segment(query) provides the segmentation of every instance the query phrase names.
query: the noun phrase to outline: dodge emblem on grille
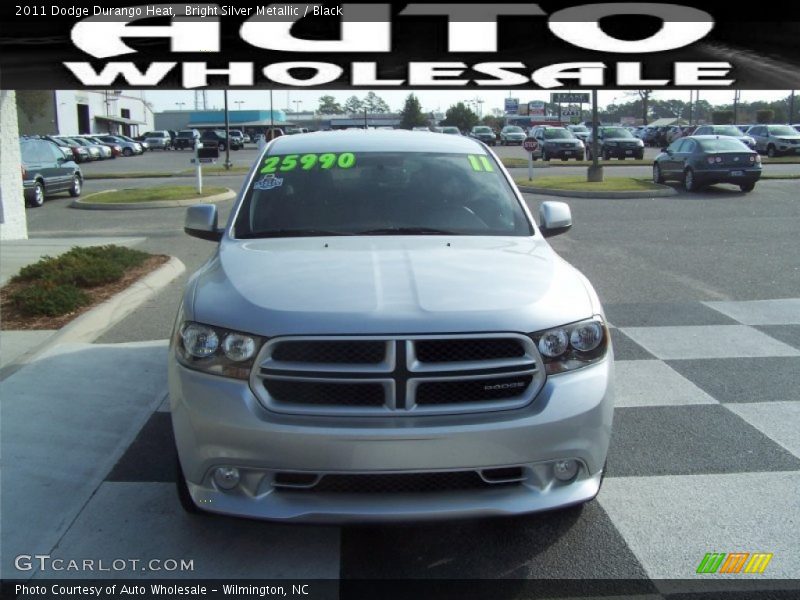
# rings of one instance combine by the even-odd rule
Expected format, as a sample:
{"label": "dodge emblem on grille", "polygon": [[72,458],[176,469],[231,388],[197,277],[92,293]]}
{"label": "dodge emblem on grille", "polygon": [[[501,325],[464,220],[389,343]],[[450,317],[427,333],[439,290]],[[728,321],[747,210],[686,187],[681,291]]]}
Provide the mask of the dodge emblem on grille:
{"label": "dodge emblem on grille", "polygon": [[512,383],[506,383],[491,385],[487,385],[482,388],[486,391],[490,391],[508,389],[519,388],[527,386],[524,382],[514,382]]}

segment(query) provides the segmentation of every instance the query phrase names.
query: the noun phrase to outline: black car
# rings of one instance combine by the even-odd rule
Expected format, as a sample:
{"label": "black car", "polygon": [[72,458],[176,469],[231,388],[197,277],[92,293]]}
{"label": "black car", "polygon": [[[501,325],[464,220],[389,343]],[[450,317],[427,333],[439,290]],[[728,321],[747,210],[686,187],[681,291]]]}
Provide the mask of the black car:
{"label": "black car", "polygon": [[563,127],[543,126],[536,126],[529,135],[538,141],[538,147],[531,155],[533,160],[541,159],[546,162],[555,159],[568,160],[572,158],[583,160],[585,156],[584,143],[569,130]]}
{"label": "black car", "polygon": [[44,139],[36,139],[31,138],[20,140],[23,184],[25,200],[28,206],[39,207],[43,205],[46,196],[60,192],[67,192],[75,198],[81,194],[83,178],[81,170],[75,162],[65,157],[61,149],[54,142]]}
{"label": "black car", "polygon": [[706,135],[680,138],[662,151],[653,164],[653,181],[658,184],[668,180],[682,181],[687,191],[695,191],[705,186],[717,183],[730,183],[739,186],[743,192],[749,192],[753,190],[762,173],[761,159],[758,153],[733,137]]}
{"label": "black car", "polygon": [[[607,126],[603,126],[597,128],[598,136],[597,142],[599,155],[604,160],[608,160],[613,157],[622,160],[629,157],[641,160],[644,155],[644,144],[642,140],[637,138],[627,129],[623,127]],[[592,160],[593,142],[593,133],[590,134],[586,142],[586,151],[588,160]]]}
{"label": "black car", "polygon": [[[228,141],[224,130],[208,130],[203,133],[200,141],[205,145],[216,144],[220,151],[225,151]],[[243,146],[243,141],[234,137],[230,137],[230,150],[240,150]]]}
{"label": "black car", "polygon": [[185,148],[193,149],[200,138],[200,134],[198,130],[194,129],[190,129],[188,130],[183,130],[179,131],[173,141],[174,148],[177,150],[181,150]]}
{"label": "black car", "polygon": [[496,143],[496,135],[490,127],[486,126],[475,126],[470,130],[469,136],[485,143],[493,147]]}

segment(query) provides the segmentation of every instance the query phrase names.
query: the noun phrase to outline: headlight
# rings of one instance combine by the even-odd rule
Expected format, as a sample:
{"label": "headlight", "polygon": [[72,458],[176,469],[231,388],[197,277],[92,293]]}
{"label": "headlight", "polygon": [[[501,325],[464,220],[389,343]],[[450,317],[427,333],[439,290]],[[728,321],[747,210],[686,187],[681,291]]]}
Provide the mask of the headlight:
{"label": "headlight", "polygon": [[188,368],[222,376],[245,380],[249,378],[254,359],[265,338],[188,321],[183,323],[177,328],[172,341],[178,361]]}
{"label": "headlight", "polygon": [[556,374],[577,369],[599,361],[605,357],[608,345],[608,332],[605,324],[599,316],[588,320],[532,334],[533,339],[545,363],[546,371],[548,375]]}

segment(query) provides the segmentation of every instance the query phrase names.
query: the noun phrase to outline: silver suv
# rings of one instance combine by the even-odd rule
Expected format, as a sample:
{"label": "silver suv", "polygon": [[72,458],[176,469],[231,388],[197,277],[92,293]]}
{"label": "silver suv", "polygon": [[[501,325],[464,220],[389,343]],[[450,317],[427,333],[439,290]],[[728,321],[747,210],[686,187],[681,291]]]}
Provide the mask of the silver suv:
{"label": "silver suv", "polygon": [[770,157],[785,155],[800,155],[800,133],[792,127],[788,125],[758,125],[751,127],[746,134],[755,140],[755,149],[761,153],[765,153]]}
{"label": "silver suv", "polygon": [[488,147],[467,137],[400,131],[343,131],[279,137],[268,144],[248,176],[224,228],[218,228],[215,205],[191,206],[184,227],[188,234],[220,243],[210,260],[188,280],[172,334],[168,363],[171,414],[178,455],[177,491],[185,509],[267,519],[330,522],[511,515],[581,504],[594,498],[600,487],[611,433],[613,354],[602,307],[589,281],[554,252],[546,238],[571,229],[570,207],[560,202],[541,203],[538,226],[507,171]]}

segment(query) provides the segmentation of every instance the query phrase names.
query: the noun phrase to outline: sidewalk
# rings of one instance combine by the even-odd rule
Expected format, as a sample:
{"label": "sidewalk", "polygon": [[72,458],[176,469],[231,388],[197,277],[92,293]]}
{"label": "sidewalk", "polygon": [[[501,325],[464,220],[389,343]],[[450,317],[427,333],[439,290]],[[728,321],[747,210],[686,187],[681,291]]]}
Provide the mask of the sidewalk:
{"label": "sidewalk", "polygon": [[[26,240],[4,241],[0,247],[0,286],[2,286],[22,268],[36,262],[45,256],[57,256],[76,246],[96,246],[112,244],[129,247],[135,246],[145,241],[145,237],[78,237],[74,238],[34,238]],[[44,344],[56,332],[51,330],[32,330],[16,331],[0,331],[0,370],[22,360]]]}

